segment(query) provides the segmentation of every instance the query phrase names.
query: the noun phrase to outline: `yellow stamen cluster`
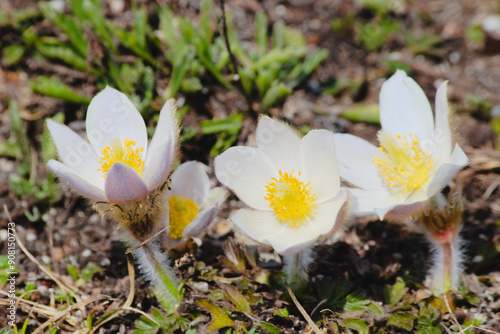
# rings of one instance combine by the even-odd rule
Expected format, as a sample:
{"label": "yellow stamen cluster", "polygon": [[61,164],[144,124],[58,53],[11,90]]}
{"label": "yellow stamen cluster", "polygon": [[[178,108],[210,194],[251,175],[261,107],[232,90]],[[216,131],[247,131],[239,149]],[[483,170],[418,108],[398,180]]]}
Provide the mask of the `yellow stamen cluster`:
{"label": "yellow stamen cluster", "polygon": [[188,199],[181,195],[176,195],[168,200],[169,206],[169,213],[170,235],[171,238],[177,239],[182,237],[184,229],[199,213],[198,207],[196,203],[192,200]]}
{"label": "yellow stamen cluster", "polygon": [[[311,194],[310,182],[306,183],[300,181],[293,175],[293,171],[289,174],[279,170],[280,179],[273,178],[266,186],[267,193],[264,199],[268,201],[271,209],[273,209],[276,216],[281,222],[289,222],[292,228],[297,225],[305,222],[306,218],[312,217],[312,213],[315,209],[315,194]],[[300,176],[300,172],[297,174]]]}
{"label": "yellow stamen cluster", "polygon": [[418,137],[414,134],[393,136],[385,132],[381,131],[378,136],[380,143],[378,150],[382,152],[382,155],[377,156],[372,160],[377,166],[376,168],[379,172],[379,174],[388,187],[392,189],[394,193],[401,195],[420,189],[427,181],[431,172],[434,168],[434,163],[435,159],[431,156],[429,151],[421,147]]}
{"label": "yellow stamen cluster", "polygon": [[144,161],[141,156],[144,148],[140,147],[136,148],[136,142],[128,139],[125,139],[122,144],[119,138],[115,138],[111,141],[111,145],[107,145],[102,149],[100,161],[101,167],[98,171],[102,171],[104,178],[112,166],[116,161],[122,163],[132,168],[142,177],[144,166]]}

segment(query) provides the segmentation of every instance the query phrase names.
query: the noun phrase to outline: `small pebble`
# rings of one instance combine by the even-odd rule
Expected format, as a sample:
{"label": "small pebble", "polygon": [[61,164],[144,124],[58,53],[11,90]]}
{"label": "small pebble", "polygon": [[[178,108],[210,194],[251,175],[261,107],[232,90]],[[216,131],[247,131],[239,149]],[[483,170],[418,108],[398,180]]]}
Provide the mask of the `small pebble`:
{"label": "small pebble", "polygon": [[92,255],[92,253],[90,249],[85,249],[81,254],[82,257],[88,257]]}

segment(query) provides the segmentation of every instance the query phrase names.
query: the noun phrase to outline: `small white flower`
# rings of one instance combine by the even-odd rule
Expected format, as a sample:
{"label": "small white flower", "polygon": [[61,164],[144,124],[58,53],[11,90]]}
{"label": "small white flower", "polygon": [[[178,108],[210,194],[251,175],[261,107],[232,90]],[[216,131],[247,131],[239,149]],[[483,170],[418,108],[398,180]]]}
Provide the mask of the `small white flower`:
{"label": "small white flower", "polygon": [[230,148],[215,159],[215,172],[219,181],[235,192],[238,197],[253,209],[240,209],[230,218],[234,223],[253,239],[272,246],[281,255],[290,255],[308,247],[321,235],[331,232],[336,226],[337,217],[346,200],[346,191],[340,189],[340,185],[332,133],[325,130],[313,130],[301,139],[287,126],[268,117],[261,117],[256,132],[257,147],[240,146]]}
{"label": "small white flower", "polygon": [[353,214],[360,216],[376,213],[380,218],[400,219],[417,213],[426,207],[429,199],[444,188],[449,181],[468,163],[467,157],[458,144],[453,145],[449,121],[449,108],[446,94],[447,81],[439,86],[436,96],[436,114],[434,118],[430,104],[423,91],[414,80],[408,77],[404,71],[399,70],[383,84],[380,94],[380,113],[381,129],[378,134],[380,144],[378,148],[364,140],[350,134],[334,134],[334,140],[339,162],[339,173],[342,178],[358,188],[350,189],[352,203],[351,208]]}
{"label": "small white flower", "polygon": [[168,224],[170,228],[166,238],[168,248],[174,247],[180,242],[191,236],[195,236],[201,233],[214,219],[220,206],[227,196],[227,192],[224,188],[216,187],[210,190],[210,180],[202,165],[194,161],[190,161],[182,164],[174,171],[171,177],[170,190],[167,194],[166,199],[166,207],[168,207],[169,217]]}
{"label": "small white flower", "polygon": [[141,115],[126,96],[113,88],[107,87],[92,99],[87,111],[86,124],[88,142],[72,131],[68,126],[49,120],[47,124],[58,151],[61,162],[51,159],[47,165],[59,178],[83,195],[93,200],[111,203],[129,203],[137,201],[154,189],[162,185],[167,180],[173,158],[178,131],[173,116],[175,109],[173,100],[167,101],[161,111],[156,131],[148,148],[148,141],[145,123]]}

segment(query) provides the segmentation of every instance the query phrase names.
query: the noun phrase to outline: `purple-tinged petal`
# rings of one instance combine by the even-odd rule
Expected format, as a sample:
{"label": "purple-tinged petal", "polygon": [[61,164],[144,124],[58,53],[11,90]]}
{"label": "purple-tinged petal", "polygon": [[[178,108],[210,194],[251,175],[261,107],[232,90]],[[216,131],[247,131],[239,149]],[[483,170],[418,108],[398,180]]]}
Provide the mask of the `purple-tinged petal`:
{"label": "purple-tinged petal", "polygon": [[214,207],[201,211],[184,229],[182,237],[184,238],[196,236],[206,229],[211,222],[215,219],[218,210],[218,206],[214,206]]}
{"label": "purple-tinged petal", "polygon": [[104,190],[104,181],[103,174],[97,170],[101,168],[101,167],[96,153],[89,143],[82,138],[65,125],[49,120],[47,122],[47,126],[56,146],[59,156],[63,163],[65,165],[71,170],[73,174],[77,175],[88,183],[91,183],[93,186]]}
{"label": "purple-tinged petal", "polygon": [[51,160],[47,163],[47,167],[55,174],[59,177],[60,181],[66,182],[68,185],[82,195],[96,201],[107,201],[103,189],[95,186],[84,179],[75,173],[73,169],[56,160]]}
{"label": "purple-tinged petal", "polygon": [[143,148],[141,155],[144,160],[147,154],[147,132],[144,120],[136,108],[131,102],[126,95],[108,86],[93,98],[88,108],[86,120],[87,135],[90,143],[97,153],[100,154],[105,146],[110,144],[114,138],[118,138],[122,142],[126,139],[136,142],[136,148]]}
{"label": "purple-tinged petal", "polygon": [[175,109],[174,100],[170,98],[164,105],[161,111],[154,135],[148,148],[148,152],[146,156],[144,173],[142,177],[149,189],[153,189],[165,182],[171,170],[171,166],[174,160],[175,149],[179,131],[174,118],[176,107]]}
{"label": "purple-tinged petal", "polygon": [[156,153],[155,159],[151,159],[147,165],[145,165],[144,172],[142,178],[144,182],[150,190],[162,185],[167,179],[170,173],[173,160],[172,159],[173,155],[171,149],[171,147],[168,143],[163,145],[157,146],[154,150]]}
{"label": "purple-tinged petal", "polygon": [[112,166],[108,172],[105,182],[105,192],[109,203],[128,203],[136,201],[148,194],[148,188],[134,169],[122,163],[116,162]]}
{"label": "purple-tinged petal", "polygon": [[417,202],[404,203],[403,205],[397,204],[391,206],[383,209],[376,209],[377,214],[381,220],[385,219],[385,220],[393,222],[405,222],[413,218],[425,210],[429,207],[430,202],[428,199],[423,201]]}

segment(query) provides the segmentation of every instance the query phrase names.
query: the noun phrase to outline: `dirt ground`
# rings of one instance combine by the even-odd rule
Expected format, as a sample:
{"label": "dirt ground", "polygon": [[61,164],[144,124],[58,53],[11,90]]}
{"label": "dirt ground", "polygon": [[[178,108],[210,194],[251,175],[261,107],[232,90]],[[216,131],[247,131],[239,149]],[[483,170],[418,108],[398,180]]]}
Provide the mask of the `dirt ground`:
{"label": "dirt ground", "polygon": [[[286,121],[299,129],[305,126],[355,134],[376,144],[379,125],[347,120],[338,116],[356,103],[377,104],[381,85],[387,77],[388,58],[404,63],[411,68],[410,76],[422,87],[432,104],[437,86],[444,80],[449,80],[449,98],[453,107],[456,139],[469,157],[470,165],[459,173],[455,180],[462,184],[465,203],[462,235],[465,251],[463,289],[456,294],[456,310],[452,313],[442,309],[432,321],[443,333],[459,332],[455,319],[465,329],[470,319],[481,318],[480,326],[470,332],[500,333],[500,157],[494,123],[500,108],[500,40],[471,41],[467,36],[469,26],[480,23],[490,14],[500,12],[500,3],[496,1],[402,1],[403,10],[389,13],[389,18],[417,35],[434,34],[442,38],[437,55],[411,53],[400,35],[391,36],[376,51],[367,51],[355,41],[352,31],[333,32],[332,20],[345,18],[350,12],[359,20],[370,21],[376,15],[356,1],[314,0],[235,0],[226,2],[226,11],[231,12],[241,40],[253,39],[255,13],[263,9],[268,15],[270,25],[279,19],[302,32],[311,46],[329,49],[329,57],[281,103],[271,108],[268,114]],[[16,288],[22,290],[32,281],[37,292],[31,294],[27,302],[19,304],[17,315],[18,326],[30,318],[27,333],[31,333],[65,307],[64,299],[57,295],[58,285],[54,277],[72,287],[82,300],[93,296],[106,295],[106,299],[89,304],[59,323],[59,333],[88,333],[83,324],[90,313],[96,319],[124,304],[130,292],[130,280],[125,253],[114,224],[102,218],[86,199],[77,196],[62,184],[56,200],[45,207],[38,205],[34,194],[20,198],[10,186],[9,176],[20,168],[21,160],[4,153],[0,158],[0,201],[1,255],[7,254],[7,234],[8,214],[15,223],[18,238],[32,257],[18,247]],[[309,297],[301,300],[308,313],[329,332],[349,333],[362,331],[341,321],[358,317],[370,325],[369,333],[422,333],[419,320],[409,329],[388,324],[388,318],[398,311],[421,315],[430,298],[421,298],[431,251],[425,239],[416,228],[373,219],[348,219],[343,230],[331,241],[315,247],[316,259],[310,270]],[[232,194],[198,246],[191,245],[189,254],[173,253],[175,272],[187,282],[185,297],[179,312],[187,316],[196,332],[203,332],[211,318],[210,313],[198,307],[197,300],[211,296],[241,325],[233,331],[243,333],[262,321],[271,323],[282,333],[312,333],[311,329],[300,313],[286,296],[278,283],[282,260],[269,249],[255,245],[245,247],[247,240],[233,229],[228,216],[243,204]],[[36,161],[34,178],[43,179],[48,177],[41,155],[41,136],[44,120],[60,112],[65,114],[66,122],[83,134],[86,105],[68,102],[34,93],[28,81],[42,75],[57,77],[80,93],[91,97],[99,91],[97,76],[72,69],[59,62],[32,56],[15,65],[0,67],[0,142],[13,141],[9,102],[17,99],[30,144]],[[216,139],[215,135],[202,135],[198,128],[201,120],[226,117],[237,110],[245,114],[244,125],[235,144],[244,145],[249,141],[256,124],[255,114],[261,112],[258,100],[249,101],[239,90],[228,91],[213,80],[204,82],[205,89],[196,93],[178,95],[189,107],[181,127],[193,126],[199,133],[180,145],[180,161],[197,160],[213,167],[213,158],[208,154]],[[379,315],[322,304],[323,285],[346,282],[349,293],[357,291],[384,311]],[[236,311],[227,300],[215,296],[225,289],[220,284],[240,287],[249,300],[260,300],[252,305],[251,317]],[[136,267],[135,294],[132,307],[147,313],[159,305]],[[142,315],[129,309],[99,328],[97,333],[133,333],[134,322]],[[172,2],[159,0],[142,2],[151,14],[155,5],[172,5],[174,13],[197,19],[199,3],[189,0]],[[325,87],[339,78],[361,79],[363,85],[355,94],[344,92],[331,96]],[[384,287],[394,285],[403,279],[408,289],[407,298],[396,307],[384,300]],[[246,259],[246,269],[239,271],[227,263],[231,248],[243,249],[249,258],[256,257],[256,263]],[[90,278],[77,282],[67,270],[70,265],[81,273],[91,262],[99,268]],[[6,13],[17,8],[36,6],[35,1],[8,1],[0,6]],[[46,20],[39,19],[35,25],[39,34],[61,34]],[[126,22],[128,4],[122,11],[112,12],[107,4],[107,16],[118,22]],[[161,95],[168,81],[166,76],[155,74],[155,94]],[[489,102],[487,109],[471,101],[471,95]],[[281,317],[271,310],[284,308],[290,312],[289,316]],[[216,23],[220,14],[217,1],[212,17]],[[0,324],[8,329],[6,318],[2,316]],[[35,303],[47,307],[36,311]],[[50,269],[51,277],[41,267]],[[266,332],[261,326],[256,333]]]}

